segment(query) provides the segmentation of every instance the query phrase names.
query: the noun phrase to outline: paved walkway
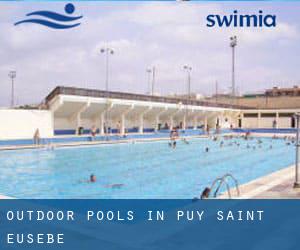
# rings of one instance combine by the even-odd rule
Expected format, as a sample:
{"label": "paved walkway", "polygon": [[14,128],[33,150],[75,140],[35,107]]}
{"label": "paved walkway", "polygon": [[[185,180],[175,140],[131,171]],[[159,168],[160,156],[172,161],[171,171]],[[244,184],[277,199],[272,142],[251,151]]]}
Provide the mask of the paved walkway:
{"label": "paved walkway", "polygon": [[[290,167],[280,170],[266,176],[262,177],[240,186],[240,193],[241,193],[240,197],[235,197],[233,198],[252,199],[300,199],[300,188],[297,189],[293,188],[294,181],[295,175],[295,166],[290,166]],[[224,194],[219,197],[220,199],[228,198],[227,194]],[[233,196],[236,192],[236,190],[232,188],[232,192]]]}
{"label": "paved walkway", "polygon": [[[3,150],[11,150],[28,149],[47,148],[52,147],[56,148],[57,147],[61,147],[82,146],[87,146],[104,144],[108,144],[129,143],[141,142],[158,141],[163,141],[161,140],[169,141],[170,139],[168,134],[164,137],[160,137],[138,138],[132,138],[116,140],[107,140],[109,141],[102,140],[88,141],[72,142],[68,142],[52,143],[48,145],[47,144],[33,145],[27,145],[5,146],[0,146],[0,151]],[[209,136],[207,135],[184,135],[179,138],[179,139],[186,138],[190,139],[197,138],[206,138]],[[221,135],[230,135],[232,134],[227,134],[225,133]]]}

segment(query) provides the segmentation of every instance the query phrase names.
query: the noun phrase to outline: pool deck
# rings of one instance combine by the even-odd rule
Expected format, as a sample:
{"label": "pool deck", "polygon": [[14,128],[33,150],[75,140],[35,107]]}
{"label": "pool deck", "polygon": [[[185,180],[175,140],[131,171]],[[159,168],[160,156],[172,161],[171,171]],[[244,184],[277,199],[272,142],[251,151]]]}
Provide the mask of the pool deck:
{"label": "pool deck", "polygon": [[[47,148],[52,147],[56,148],[57,147],[62,147],[83,146],[87,146],[100,145],[111,144],[130,143],[141,142],[162,141],[168,141],[170,140],[169,136],[165,136],[165,137],[134,138],[127,139],[113,140],[100,140],[81,142],[67,142],[53,143],[49,145],[42,144],[38,145],[27,145],[5,146],[0,146],[0,151],[11,150],[32,149]],[[198,138],[207,138],[210,136],[216,136],[213,134],[209,135],[193,135],[181,136],[178,140],[185,138],[189,139]],[[229,134],[221,134],[224,135],[231,135],[231,133]]]}
{"label": "pool deck", "polygon": [[3,195],[0,194],[0,199],[13,199],[15,198],[11,197]]}
{"label": "pool deck", "polygon": [[[295,175],[295,166],[291,166],[259,178],[247,183],[242,185],[239,187],[240,191],[240,195],[238,198],[236,195],[236,190],[234,189],[231,190],[231,194],[233,195],[233,198],[242,199],[300,199],[300,188],[293,188]],[[223,199],[227,199],[228,197],[227,193],[224,193],[217,198]]]}
{"label": "pool deck", "polygon": [[[110,140],[105,141],[105,140],[86,141],[74,142],[63,142],[47,144],[33,145],[34,144],[28,145],[22,145],[4,146],[0,146],[0,151],[9,150],[32,149],[44,148],[55,147],[53,148],[60,147],[85,146],[105,144],[132,143],[139,142],[156,141],[165,140],[169,140],[169,136],[155,137],[151,137],[151,135],[147,138],[132,138],[128,139]],[[212,134],[192,135],[188,135],[182,136],[178,139],[187,138],[207,138],[213,136],[229,136],[227,135],[239,136],[245,134],[236,132],[234,133]],[[251,133],[251,136],[258,137],[272,137],[276,134],[272,133]],[[290,134],[286,133],[282,134],[279,133],[275,135],[279,138],[287,137],[295,137],[295,134]],[[57,138],[69,138],[75,136],[70,136],[54,136]],[[87,137],[85,136],[76,136],[79,137]]]}

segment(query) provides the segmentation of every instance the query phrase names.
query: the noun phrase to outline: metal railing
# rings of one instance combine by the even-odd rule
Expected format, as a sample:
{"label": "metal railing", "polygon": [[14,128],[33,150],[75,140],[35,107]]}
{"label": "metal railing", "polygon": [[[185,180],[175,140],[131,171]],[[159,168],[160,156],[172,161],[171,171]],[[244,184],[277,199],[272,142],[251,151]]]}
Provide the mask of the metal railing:
{"label": "metal railing", "polygon": [[241,196],[240,195],[239,185],[237,179],[232,176],[232,175],[228,173],[222,176],[223,177],[216,178],[212,184],[210,189],[211,191],[212,192],[217,184],[219,184],[218,185],[213,194],[213,196],[215,199],[218,195],[219,190],[220,191],[223,184],[224,183],[225,183],[229,199],[230,198],[232,197],[231,192],[230,186],[227,181],[226,179],[230,178],[234,181],[237,194],[237,196]]}
{"label": "metal railing", "polygon": [[167,97],[147,95],[130,93],[118,92],[106,91],[100,90],[88,89],[69,87],[57,86],[46,98],[45,100],[48,104],[55,96],[60,95],[72,95],[90,97],[106,98],[119,99],[133,100],[140,101],[157,102],[177,104],[200,106],[215,107],[225,108],[244,109],[249,109],[249,107],[242,106],[238,105],[224,104],[216,103],[212,103],[205,101],[193,100],[189,100],[178,98]]}

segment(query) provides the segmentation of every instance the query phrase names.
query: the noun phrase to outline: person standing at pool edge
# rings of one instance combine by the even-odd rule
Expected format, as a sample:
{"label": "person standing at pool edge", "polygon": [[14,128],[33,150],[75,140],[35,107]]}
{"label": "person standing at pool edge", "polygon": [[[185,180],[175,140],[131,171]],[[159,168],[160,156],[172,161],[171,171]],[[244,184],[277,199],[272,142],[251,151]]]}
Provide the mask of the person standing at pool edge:
{"label": "person standing at pool edge", "polygon": [[35,145],[39,145],[40,143],[40,133],[38,127],[35,132],[33,137],[34,143]]}

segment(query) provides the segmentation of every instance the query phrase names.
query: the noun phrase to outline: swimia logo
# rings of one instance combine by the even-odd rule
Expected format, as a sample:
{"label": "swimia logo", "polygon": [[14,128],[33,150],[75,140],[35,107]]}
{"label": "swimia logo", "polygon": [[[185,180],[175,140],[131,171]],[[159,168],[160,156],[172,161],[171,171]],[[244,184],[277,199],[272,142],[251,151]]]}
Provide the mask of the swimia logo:
{"label": "swimia logo", "polygon": [[73,22],[80,19],[84,16],[72,16],[72,15],[75,11],[75,7],[73,4],[69,3],[67,4],[66,4],[64,9],[65,13],[66,14],[60,14],[55,12],[44,10],[32,12],[26,15],[28,17],[34,17],[32,18],[31,18],[19,21],[14,24],[15,26],[27,23],[29,23],[41,25],[54,29],[68,29],[76,27],[80,25],[80,23],[75,23]]}
{"label": "swimia logo", "polygon": [[276,15],[268,14],[264,14],[262,10],[258,10],[258,14],[239,14],[237,10],[234,10],[232,14],[228,15],[221,15],[211,14],[206,17],[207,22],[206,26],[209,27],[216,27],[214,26],[221,27],[261,27],[259,28],[265,27],[269,28],[270,27],[276,27]]}

